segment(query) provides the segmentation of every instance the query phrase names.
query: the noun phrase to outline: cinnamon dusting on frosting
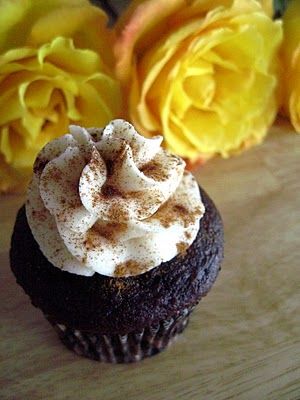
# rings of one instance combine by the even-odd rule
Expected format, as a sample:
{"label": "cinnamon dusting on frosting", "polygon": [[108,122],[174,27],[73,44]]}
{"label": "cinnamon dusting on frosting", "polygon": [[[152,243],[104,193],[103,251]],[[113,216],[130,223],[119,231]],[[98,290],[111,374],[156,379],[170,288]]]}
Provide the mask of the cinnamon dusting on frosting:
{"label": "cinnamon dusting on frosting", "polygon": [[102,168],[102,166],[100,162],[96,159],[95,158],[90,161],[89,162],[89,166],[92,171],[102,175],[105,174],[106,170],[104,164]]}
{"label": "cinnamon dusting on frosting", "polygon": [[181,204],[174,204],[173,199],[169,199],[153,216],[153,218],[158,219],[162,226],[166,228],[170,227],[174,223],[180,220],[184,227],[186,228],[191,224],[195,223],[196,219],[201,215],[201,210],[198,206],[192,211],[187,209],[186,207]]}
{"label": "cinnamon dusting on frosting", "polygon": [[61,211],[61,212],[57,214],[57,219],[62,222],[67,222],[67,220],[72,212],[73,211],[81,207],[81,203],[79,198],[77,198],[72,201],[69,201],[66,205],[66,200],[64,199],[59,200],[65,205],[65,209]]}
{"label": "cinnamon dusting on frosting", "polygon": [[36,218],[39,222],[43,222],[46,221],[47,217],[44,211],[43,210],[39,211],[33,210],[32,213],[33,218]]}
{"label": "cinnamon dusting on frosting", "polygon": [[163,166],[159,162],[152,160],[140,168],[141,172],[142,172],[149,178],[153,179],[157,181],[164,181],[169,178],[169,174],[163,168]]}
{"label": "cinnamon dusting on frosting", "polygon": [[189,246],[189,244],[185,242],[180,242],[176,244],[177,249],[178,253],[178,254],[182,255],[186,255],[185,254]]}
{"label": "cinnamon dusting on frosting", "polygon": [[117,243],[117,236],[126,231],[128,226],[124,223],[120,223],[112,222],[105,224],[95,223],[86,233],[84,244],[85,248],[88,250],[105,246],[105,242],[103,242],[103,238],[110,242],[112,245]]}
{"label": "cinnamon dusting on frosting", "polygon": [[185,232],[185,238],[188,240],[192,239],[191,238],[191,234],[189,232]]}
{"label": "cinnamon dusting on frosting", "polygon": [[123,193],[115,186],[111,185],[104,185],[102,188],[101,192],[103,196],[108,197],[123,197]]}
{"label": "cinnamon dusting on frosting", "polygon": [[127,230],[127,224],[123,223],[111,222],[109,223],[103,224],[95,223],[93,227],[89,230],[93,232],[93,233],[103,237],[108,240],[111,241],[115,241],[117,235]]}
{"label": "cinnamon dusting on frosting", "polygon": [[110,220],[119,222],[120,221],[124,222],[125,224],[129,219],[129,210],[125,208],[120,208],[120,207],[117,203],[113,203],[110,208],[110,210],[108,216]]}
{"label": "cinnamon dusting on frosting", "polygon": [[129,260],[129,261],[119,264],[116,266],[114,274],[115,277],[120,277],[128,275],[133,276],[141,274],[147,270],[147,268],[146,268],[138,262],[134,260]]}
{"label": "cinnamon dusting on frosting", "polygon": [[[129,123],[121,120],[114,120],[105,129],[70,127],[70,133],[47,145],[44,152],[40,154],[35,164],[35,174],[30,200],[27,204],[30,227],[42,250],[52,264],[64,270],[84,275],[91,275],[95,272],[109,276],[120,277],[142,274],[177,255],[183,253],[193,241],[199,228],[199,221],[204,212],[197,183],[190,174],[184,172],[184,161],[160,148],[162,138],[146,139],[139,135]],[[51,236],[52,243],[48,243],[47,236]]]}
{"label": "cinnamon dusting on frosting", "polygon": [[[55,181],[59,181],[62,180],[63,176],[63,175],[62,171],[57,168],[53,167],[49,172],[49,178],[55,180]],[[77,189],[77,184],[76,187]]]}
{"label": "cinnamon dusting on frosting", "polygon": [[83,244],[84,245],[86,250],[88,251],[94,249],[98,247],[102,248],[103,243],[101,243],[101,239],[98,234],[96,229],[93,227],[90,229],[89,229],[87,233],[84,241]]}

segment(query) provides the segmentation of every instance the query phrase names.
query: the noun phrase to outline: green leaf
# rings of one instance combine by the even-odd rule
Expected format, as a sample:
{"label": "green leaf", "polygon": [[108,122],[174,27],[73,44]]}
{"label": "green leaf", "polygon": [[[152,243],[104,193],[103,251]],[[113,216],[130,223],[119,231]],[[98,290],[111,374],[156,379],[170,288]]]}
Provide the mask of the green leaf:
{"label": "green leaf", "polygon": [[274,18],[281,18],[283,15],[287,7],[289,0],[274,0]]}

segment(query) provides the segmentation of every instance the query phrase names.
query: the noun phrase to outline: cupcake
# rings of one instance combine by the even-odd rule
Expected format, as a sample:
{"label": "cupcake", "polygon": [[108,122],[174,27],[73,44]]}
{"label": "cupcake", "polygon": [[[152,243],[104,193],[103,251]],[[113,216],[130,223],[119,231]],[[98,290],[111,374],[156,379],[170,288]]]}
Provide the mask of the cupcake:
{"label": "cupcake", "polygon": [[216,279],[223,256],[223,227],[219,213],[210,198],[198,185],[191,173],[185,171],[185,164],[182,159],[165,151],[161,146],[162,137],[144,138],[137,133],[132,125],[123,120],[114,120],[102,129],[71,126],[69,133],[47,144],[40,152],[35,162],[33,177],[28,189],[26,204],[18,212],[12,238],[10,255],[11,267],[17,281],[28,295],[33,305],[39,308],[54,328],[65,345],[78,354],[95,360],[118,363],[137,361],[160,352],[186,327],[190,314],[201,298],[207,294]]}

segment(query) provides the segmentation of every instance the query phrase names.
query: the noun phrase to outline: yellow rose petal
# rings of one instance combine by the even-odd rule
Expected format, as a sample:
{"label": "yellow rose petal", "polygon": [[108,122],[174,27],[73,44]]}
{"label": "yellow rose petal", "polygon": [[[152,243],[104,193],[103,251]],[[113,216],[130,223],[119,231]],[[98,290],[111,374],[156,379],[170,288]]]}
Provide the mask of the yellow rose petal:
{"label": "yellow rose petal", "polygon": [[[129,98],[128,110],[130,110],[130,117],[134,123],[138,131],[146,136],[151,136],[151,132],[159,132],[160,126],[159,120],[156,120],[155,108],[157,105],[157,99],[149,97],[146,104],[145,99],[139,100],[140,86],[137,77],[136,69],[132,69],[132,81],[131,90]],[[142,122],[140,122],[140,115],[141,119]],[[127,117],[129,120],[129,115]]]}
{"label": "yellow rose petal", "polygon": [[85,126],[103,126],[113,117],[111,111],[107,106],[103,100],[101,96],[95,89],[92,85],[88,84],[82,84],[79,89],[80,90],[78,99],[77,104],[78,109],[82,116],[82,124]]}
{"label": "yellow rose petal", "polygon": [[193,104],[198,108],[208,108],[211,104],[213,100],[215,95],[216,85],[215,81],[211,75],[200,75],[198,76],[188,77],[184,79],[183,86],[184,90],[187,95],[191,100],[191,104]]}
{"label": "yellow rose petal", "polygon": [[44,2],[32,0],[5,0],[0,3],[0,191],[16,190],[24,187],[21,183],[28,180],[34,159],[39,150],[50,140],[68,132],[68,125],[75,122],[84,125],[105,125],[110,119],[119,117],[122,103],[119,85],[113,77],[112,68],[112,52],[114,33],[106,27],[107,18],[104,12],[90,4],[88,0],[51,0]]}
{"label": "yellow rose petal", "polygon": [[7,91],[3,94],[0,97],[0,127],[4,125],[9,123],[9,122],[22,117],[23,113],[23,109],[21,103],[20,104],[17,94],[17,90],[14,89]]}
{"label": "yellow rose petal", "polygon": [[[19,2],[7,0],[0,1],[0,52],[3,52],[11,46],[14,47],[24,43],[24,27],[20,23],[28,11],[29,5],[27,1],[19,1]],[[19,30],[13,28],[18,26]]]}
{"label": "yellow rose petal", "polygon": [[19,96],[20,102],[24,107],[33,108],[41,108],[46,107],[49,102],[53,89],[53,85],[50,80],[36,78],[32,81],[28,81],[23,83],[19,86]]}
{"label": "yellow rose petal", "polygon": [[72,39],[68,39],[60,37],[56,37],[52,42],[42,46],[38,52],[38,58],[41,65],[48,62],[62,70],[68,73],[87,75],[103,68],[103,65],[99,56],[95,52],[88,50],[75,49]]}
{"label": "yellow rose petal", "polygon": [[189,141],[185,134],[180,125],[180,121],[173,114],[166,122],[164,126],[164,134],[165,142],[170,150],[179,155],[183,157],[187,157],[193,160],[198,157],[199,153],[198,149]]}
{"label": "yellow rose petal", "polygon": [[0,152],[4,155],[5,159],[6,162],[9,163],[13,160],[13,153],[10,142],[9,132],[9,128],[6,126],[1,129],[0,140]]}
{"label": "yellow rose petal", "polygon": [[[18,70],[20,69],[20,65],[19,62],[25,59],[35,56],[36,52],[36,50],[35,49],[27,48],[19,48],[15,49],[12,49],[5,52],[0,55],[0,65],[1,71],[6,72],[4,73],[12,72],[11,68],[12,69],[15,70],[15,66],[18,66]],[[8,69],[2,69],[6,67]]]}
{"label": "yellow rose petal", "polygon": [[[127,11],[119,20],[116,28],[119,33],[118,39],[114,47],[114,52],[117,60],[116,69],[117,78],[118,77],[125,81],[130,77],[130,68],[132,64],[132,59],[135,46],[142,45],[146,48],[151,43],[155,43],[158,36],[160,36],[165,27],[162,22],[164,19],[182,7],[186,1],[182,0],[171,0],[173,1],[158,0],[148,1],[141,2],[135,1],[129,6]],[[154,14],[156,18],[152,18]]]}
{"label": "yellow rose petal", "polygon": [[199,157],[203,160],[217,154],[226,157],[261,141],[275,117],[278,108],[277,93],[277,77],[278,71],[277,52],[282,39],[282,30],[281,23],[270,18],[269,11],[265,12],[259,1],[251,0],[195,0],[191,2],[177,3],[173,10],[166,3],[160,2],[159,27],[154,18],[150,21],[149,17],[151,8],[157,6],[158,2],[153,0],[147,0],[140,5],[135,1],[120,24],[121,34],[114,51],[117,59],[117,73],[129,99],[129,116],[143,134],[149,136],[163,133],[168,149],[194,161]]}
{"label": "yellow rose petal", "polygon": [[[171,91],[172,100],[170,103],[170,111],[178,117],[183,118],[188,109],[193,105],[193,96],[188,93],[188,87],[185,88],[184,85],[185,82],[178,80],[170,87],[169,86],[170,93]],[[194,88],[192,89],[196,90],[198,89]]]}
{"label": "yellow rose petal", "polygon": [[296,130],[296,131],[300,133],[300,85],[296,90],[292,91],[291,96],[290,94],[289,107],[290,111],[291,121]]}

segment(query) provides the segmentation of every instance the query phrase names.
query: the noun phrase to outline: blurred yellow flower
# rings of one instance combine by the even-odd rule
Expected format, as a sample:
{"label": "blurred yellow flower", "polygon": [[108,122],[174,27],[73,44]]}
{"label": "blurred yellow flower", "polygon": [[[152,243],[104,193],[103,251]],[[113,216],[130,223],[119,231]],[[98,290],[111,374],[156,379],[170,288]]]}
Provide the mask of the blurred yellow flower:
{"label": "blurred yellow flower", "polygon": [[188,159],[192,162],[200,158],[207,159],[216,154],[220,154],[224,157],[262,141],[274,119],[277,111],[277,100],[275,94],[277,84],[276,69],[276,56],[282,37],[281,23],[272,21],[259,2],[251,0],[175,0],[168,2],[164,0],[141,0],[133,2],[117,27],[119,38],[115,44],[116,72],[124,87],[128,97],[129,117],[141,132],[148,136],[163,133],[166,146],[172,151]]}
{"label": "blurred yellow flower", "polygon": [[290,119],[296,131],[300,133],[300,5],[299,1],[294,0],[290,2],[288,8],[285,13],[283,19],[283,24],[284,38],[282,48],[282,61],[283,65],[282,72],[282,86],[284,113],[291,118]]}
{"label": "blurred yellow flower", "polygon": [[273,17],[274,13],[274,1],[272,0],[259,0],[259,1],[262,6],[262,7],[265,11],[270,17]]}
{"label": "blurred yellow flower", "polygon": [[119,85],[111,74],[113,59],[111,49],[113,42],[113,37],[106,27],[106,16],[101,10],[90,5],[87,0],[52,0],[44,2],[40,0],[0,1],[0,192],[22,191],[30,176],[33,162],[38,151],[51,139],[67,132],[69,123],[78,123],[84,126],[101,126],[118,115],[121,107]]}

